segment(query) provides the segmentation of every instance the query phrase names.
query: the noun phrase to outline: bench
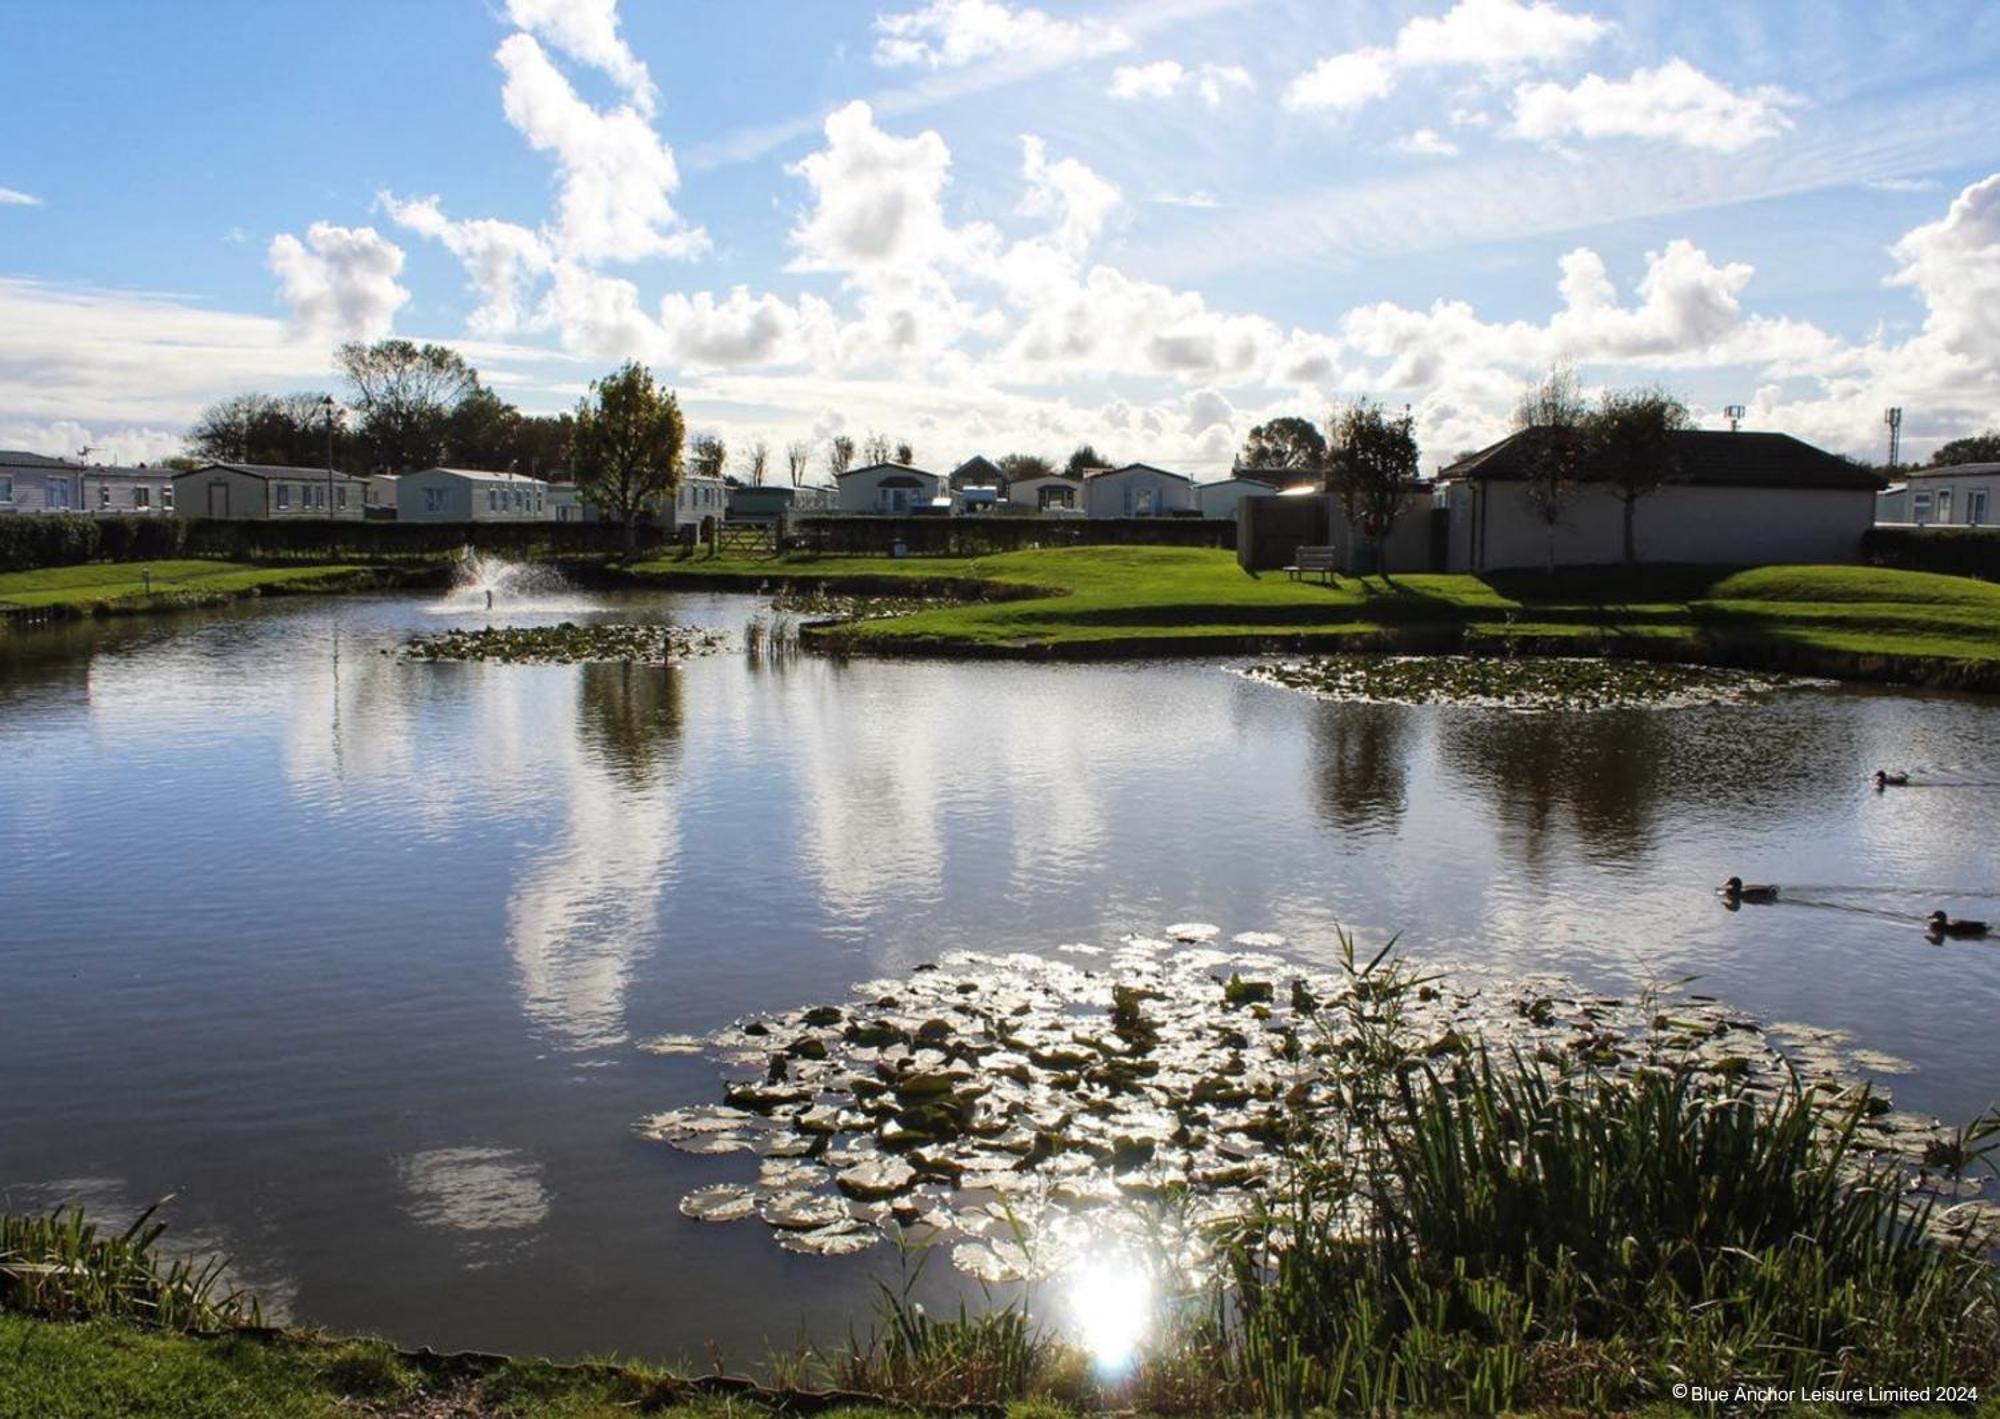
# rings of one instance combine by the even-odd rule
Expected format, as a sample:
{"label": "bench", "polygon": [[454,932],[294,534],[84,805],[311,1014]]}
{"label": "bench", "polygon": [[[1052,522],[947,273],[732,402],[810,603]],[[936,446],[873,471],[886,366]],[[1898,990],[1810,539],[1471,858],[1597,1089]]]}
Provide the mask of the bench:
{"label": "bench", "polygon": [[1305,573],[1320,573],[1324,582],[1330,583],[1336,573],[1336,549],[1330,546],[1301,546],[1296,549],[1294,563],[1283,568],[1296,581]]}

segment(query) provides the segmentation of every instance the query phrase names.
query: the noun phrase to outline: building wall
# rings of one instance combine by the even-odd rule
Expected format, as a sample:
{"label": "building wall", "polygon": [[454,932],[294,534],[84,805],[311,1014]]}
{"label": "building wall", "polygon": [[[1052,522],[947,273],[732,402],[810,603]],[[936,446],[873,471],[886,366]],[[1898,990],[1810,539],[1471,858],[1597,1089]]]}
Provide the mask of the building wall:
{"label": "building wall", "polygon": [[547,485],[530,478],[500,479],[471,478],[450,470],[427,470],[400,476],[395,493],[399,521],[434,522],[538,522],[554,519],[547,500]]}
{"label": "building wall", "polygon": [[897,466],[853,472],[839,480],[838,509],[845,513],[873,513],[887,511],[881,500],[882,490],[880,486],[882,479],[896,475],[915,476],[921,487],[910,491],[910,499],[927,503],[943,494],[945,479],[940,476]]}
{"label": "building wall", "polygon": [[1349,523],[1339,499],[1326,494],[1328,544],[1334,547],[1342,569],[1354,572],[1416,573],[1432,570],[1431,515],[1436,502],[1428,486],[1406,495],[1379,549],[1370,547],[1364,531]]}
{"label": "building wall", "polygon": [[2000,523],[2000,464],[1966,465],[1963,471],[1927,473],[1911,476],[1906,487],[1878,496],[1875,520],[1879,523],[1925,526],[1990,526]]}
{"label": "building wall", "polygon": [[[1850,562],[1858,558],[1861,538],[1874,520],[1875,493],[1869,489],[1807,489],[1668,486],[1641,498],[1635,513],[1635,550],[1640,562],[1735,565]],[[1447,485],[1450,571],[1471,571],[1543,566],[1550,556],[1551,533],[1519,482],[1455,483]],[[1623,508],[1615,489],[1590,485],[1570,500],[1553,532],[1553,557],[1558,565],[1614,564],[1623,561]]]}
{"label": "building wall", "polygon": [[[175,515],[186,518],[214,517],[239,520],[362,520],[364,512],[361,484],[335,479],[331,512],[324,501],[328,492],[325,476],[314,477],[313,470],[299,469],[295,477],[264,478],[233,470],[216,468],[178,474],[173,478]],[[218,487],[226,490],[226,504],[214,499],[211,490]]]}
{"label": "building wall", "polygon": [[0,514],[57,511],[83,511],[84,505],[77,472],[23,467],[0,467]]}
{"label": "building wall", "polygon": [[688,476],[683,478],[676,492],[674,511],[676,528],[694,527],[698,529],[707,521],[722,522],[727,514],[728,492],[726,483],[718,478]]}
{"label": "building wall", "polygon": [[[1050,475],[1041,475],[1011,481],[1007,486],[1007,499],[1012,503],[1039,511],[1048,506],[1082,509],[1083,493],[1081,480]],[[1067,491],[1068,501],[1064,502],[1063,493]]]}
{"label": "building wall", "polygon": [[148,516],[164,511],[172,513],[171,472],[163,468],[156,474],[122,470],[114,475],[95,474],[87,470],[81,474],[83,497],[82,510],[101,516]]}
{"label": "building wall", "polygon": [[1099,474],[1090,478],[1084,484],[1083,506],[1089,517],[1112,517],[1155,516],[1194,509],[1193,485],[1182,478],[1146,469]]}
{"label": "building wall", "polygon": [[1227,479],[1198,485],[1196,489],[1196,500],[1202,516],[1206,518],[1235,520],[1238,516],[1238,506],[1245,497],[1274,495],[1276,490],[1265,484],[1248,479]]}

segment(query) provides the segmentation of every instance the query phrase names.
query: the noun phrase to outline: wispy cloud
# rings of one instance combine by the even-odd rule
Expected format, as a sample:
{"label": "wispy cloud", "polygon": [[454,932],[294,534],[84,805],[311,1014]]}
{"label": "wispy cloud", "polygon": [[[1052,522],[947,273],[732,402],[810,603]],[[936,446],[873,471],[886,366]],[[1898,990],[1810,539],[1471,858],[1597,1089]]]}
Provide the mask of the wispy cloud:
{"label": "wispy cloud", "polygon": [[8,187],[0,186],[0,206],[38,206],[45,205],[40,197]]}

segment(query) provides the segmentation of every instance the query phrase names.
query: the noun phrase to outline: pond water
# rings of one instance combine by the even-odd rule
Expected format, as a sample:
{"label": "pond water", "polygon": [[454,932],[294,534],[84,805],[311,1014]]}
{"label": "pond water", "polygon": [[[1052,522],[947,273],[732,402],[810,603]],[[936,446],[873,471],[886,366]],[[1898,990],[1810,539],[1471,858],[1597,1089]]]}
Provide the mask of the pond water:
{"label": "pond water", "polygon": [[[1925,941],[1926,913],[2000,917],[2000,701],[1829,688],[1791,692],[1763,705],[1577,715],[1322,702],[1207,662],[1096,667],[828,661],[745,632],[767,609],[748,596],[540,594],[489,613],[493,622],[672,620],[731,631],[732,649],[672,667],[408,663],[389,653],[415,632],[489,623],[482,598],[299,599],[163,619],[89,625],[0,641],[0,1192],[17,1209],[73,1198],[114,1215],[170,1193],[177,1233],[235,1255],[239,1274],[292,1318],[437,1346],[698,1357],[711,1339],[739,1366],[809,1334],[843,1336],[894,1257],[816,1258],[780,1252],[757,1225],[706,1226],[676,1211],[689,1189],[755,1175],[755,1159],[692,1157],[633,1136],[640,1117],[721,1097],[712,1061],[641,1053],[642,1039],[707,1032],[742,1014],[843,998],[851,982],[902,974],[951,950],[1050,952],[1191,920],[1285,935],[1295,956],[1330,966],[1337,924],[1417,956],[1568,973],[1616,990],[1680,976],[1756,1015],[1833,1027],[1916,1068],[1889,1081],[1900,1105],[1959,1122],[2000,1099],[2000,943]],[[1780,904],[1725,911],[1712,886],[1730,873],[1785,886]],[[1877,794],[1866,777],[1879,765],[1912,770],[1918,784]]]}

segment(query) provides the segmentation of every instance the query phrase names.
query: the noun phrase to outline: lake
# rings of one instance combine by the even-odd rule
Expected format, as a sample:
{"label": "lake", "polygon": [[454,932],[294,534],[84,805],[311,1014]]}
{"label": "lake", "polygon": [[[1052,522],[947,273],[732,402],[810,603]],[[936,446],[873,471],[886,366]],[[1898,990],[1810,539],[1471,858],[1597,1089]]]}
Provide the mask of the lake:
{"label": "lake", "polygon": [[[1826,687],[1789,692],[1763,705],[1579,715],[1329,703],[1243,677],[1224,661],[1081,666],[833,661],[745,631],[768,611],[754,597],[637,593],[556,598],[494,621],[664,620],[729,630],[733,649],[670,668],[408,663],[391,653],[412,633],[488,622],[486,611],[426,595],[287,600],[0,639],[0,1181],[15,1209],[74,1199],[115,1216],[171,1193],[175,1235],[234,1255],[237,1273],[290,1318],[440,1347],[697,1358],[711,1338],[739,1368],[810,1333],[840,1337],[895,1261],[885,1248],[843,1261],[782,1253],[757,1225],[707,1226],[675,1210],[688,1189],[755,1173],[754,1159],[692,1157],[632,1136],[642,1115],[720,1098],[714,1063],[640,1052],[649,1036],[704,1033],[744,1013],[843,998],[852,982],[904,973],[951,950],[1047,952],[1191,920],[1285,935],[1298,958],[1330,965],[1338,926],[1419,957],[1568,973],[1615,990],[1681,977],[1757,1016],[1835,1027],[1914,1068],[1887,1081],[1901,1105],[1960,1123],[2000,1097],[2000,945],[1925,941],[1927,912],[2000,916],[2000,700]],[[1780,904],[1726,911],[1712,890],[1729,873],[1785,885]],[[1912,769],[1918,785],[1877,794],[1867,777],[1878,766]]]}

